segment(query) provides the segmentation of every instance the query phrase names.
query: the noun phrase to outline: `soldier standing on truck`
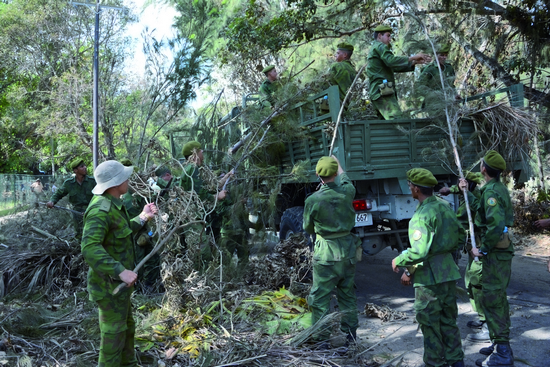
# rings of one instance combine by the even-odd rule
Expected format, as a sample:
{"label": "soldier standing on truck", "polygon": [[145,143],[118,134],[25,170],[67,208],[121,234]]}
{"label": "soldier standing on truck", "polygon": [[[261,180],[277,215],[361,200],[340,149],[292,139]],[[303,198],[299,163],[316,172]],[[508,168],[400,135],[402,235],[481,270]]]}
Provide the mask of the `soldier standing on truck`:
{"label": "soldier standing on truck", "polygon": [[347,93],[357,74],[355,68],[351,62],[350,59],[353,53],[354,49],[353,45],[344,42],[337,45],[337,49],[334,58],[336,62],[331,65],[328,72],[329,82],[331,85],[335,85],[339,86],[340,100],[343,101]]}
{"label": "soldier standing on truck", "polygon": [[266,77],[266,78],[261,85],[258,93],[260,94],[260,102],[263,106],[272,108],[275,104],[275,101],[273,97],[273,93],[278,89],[279,85],[279,81],[277,71],[274,65],[269,65],[262,70]]}
{"label": "soldier standing on truck", "polygon": [[391,46],[391,38],[392,28],[386,25],[378,25],[374,31],[374,43],[368,55],[367,74],[370,84],[369,91],[371,100],[377,112],[379,118],[388,120],[402,117],[402,112],[399,106],[397,98],[395,79],[394,72],[413,72],[416,64],[424,64],[431,61],[431,56],[421,53],[409,57],[403,56],[394,56]]}
{"label": "soldier standing on truck", "polygon": [[[510,195],[508,189],[500,180],[500,175],[506,168],[506,162],[498,152],[490,150],[483,159],[480,165],[480,171],[484,176],[486,183],[481,189],[481,197],[479,201],[479,208],[476,214],[475,222],[480,234],[480,248],[472,248],[472,256],[480,258],[483,264],[483,271],[481,304],[486,317],[486,321],[492,343],[492,347],[480,349],[480,353],[489,356],[485,359],[476,360],[476,366],[498,366],[512,367],[514,363],[513,353],[510,344],[510,329],[511,323],[506,290],[509,284],[511,275],[511,265],[514,254],[514,247],[509,237],[508,230],[513,224],[514,218]],[[468,194],[468,198],[474,200],[473,194],[468,190],[467,180],[461,179],[459,185],[461,189]]]}
{"label": "soldier standing on truck", "polygon": [[[313,258],[313,284],[307,301],[312,311],[312,324],[316,323],[329,312],[330,294],[336,287],[339,306],[342,313],[340,330],[346,334],[348,342],[354,342],[356,338],[356,330],[358,326],[357,305],[354,285],[357,250],[360,246],[360,239],[351,233],[355,223],[355,213],[352,203],[356,191],[351,181],[335,157],[324,157],[319,159],[316,168],[316,173],[322,184],[321,189],[307,198],[305,202],[303,221],[303,228],[307,233],[316,235]],[[330,338],[330,330],[324,329],[314,336],[316,340],[325,341]],[[340,184],[335,184],[335,178],[340,175]],[[321,347],[328,348],[328,342]]]}
{"label": "soldier standing on truck", "polygon": [[456,280],[460,279],[459,269],[453,259],[452,252],[457,251],[460,225],[454,212],[447,203],[433,195],[433,188],[438,182],[431,172],[422,168],[414,168],[407,172],[408,183],[413,197],[420,203],[409,223],[409,238],[411,247],[392,260],[393,271],[399,273],[399,266],[410,267],[402,276],[402,284],[410,285],[410,277],[407,272],[414,272],[415,302],[416,319],[420,326],[424,341],[424,351],[423,360],[427,366],[439,366],[464,367],[464,353],[462,349],[460,332],[456,323],[458,312],[456,297]]}
{"label": "soldier standing on truck", "polygon": [[436,53],[436,60],[422,69],[422,71],[415,85],[416,95],[424,97],[422,104],[422,109],[428,108],[428,112],[435,110],[440,111],[445,107],[441,103],[444,99],[445,95],[443,92],[438,65],[439,64],[442,72],[446,90],[449,97],[460,101],[460,97],[457,93],[454,84],[456,76],[454,68],[450,63],[446,62],[450,49],[450,45],[446,44],[439,47]]}
{"label": "soldier standing on truck", "polygon": [[[87,167],[81,158],[77,158],[72,161],[69,167],[73,170],[75,176],[64,181],[61,188],[57,189],[46,204],[48,208],[53,208],[55,204],[65,196],[69,194],[69,203],[73,206],[73,210],[84,213],[93,197],[92,191],[96,184],[95,178],[87,176]],[[73,221],[77,238],[81,238],[82,234],[83,219],[83,215],[72,213]]]}
{"label": "soldier standing on truck", "polygon": [[[458,219],[466,233],[461,245],[461,249],[468,254],[468,263],[465,272],[465,284],[471,304],[472,310],[478,314],[478,319],[474,320],[468,321],[467,326],[475,329],[482,328],[481,332],[468,335],[467,339],[476,342],[486,342],[490,341],[489,334],[486,324],[486,319],[481,304],[482,261],[475,261],[471,253],[472,248],[469,229],[469,222],[464,200],[462,195],[462,191],[457,185],[453,185],[451,188],[445,187],[438,192],[445,196],[451,193],[460,195],[460,205],[456,214]],[[472,193],[475,200],[469,202],[472,216],[474,220],[479,204],[481,193],[477,186],[483,179],[483,174],[476,172],[467,172],[466,177],[469,189]],[[476,234],[478,229],[474,229]]]}

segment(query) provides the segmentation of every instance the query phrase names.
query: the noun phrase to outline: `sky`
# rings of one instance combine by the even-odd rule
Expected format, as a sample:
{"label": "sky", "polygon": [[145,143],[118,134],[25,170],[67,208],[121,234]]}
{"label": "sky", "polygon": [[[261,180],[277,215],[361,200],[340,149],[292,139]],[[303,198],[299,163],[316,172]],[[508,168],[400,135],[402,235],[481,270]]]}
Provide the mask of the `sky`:
{"label": "sky", "polygon": [[165,4],[161,5],[149,5],[144,9],[145,0],[125,0],[124,5],[130,8],[137,8],[140,19],[139,22],[129,26],[127,31],[128,35],[136,39],[134,58],[128,62],[129,68],[139,74],[144,74],[145,59],[145,55],[143,54],[141,36],[143,30],[147,27],[151,30],[155,29],[155,35],[157,39],[169,37],[173,36],[172,26],[176,12],[173,7]]}

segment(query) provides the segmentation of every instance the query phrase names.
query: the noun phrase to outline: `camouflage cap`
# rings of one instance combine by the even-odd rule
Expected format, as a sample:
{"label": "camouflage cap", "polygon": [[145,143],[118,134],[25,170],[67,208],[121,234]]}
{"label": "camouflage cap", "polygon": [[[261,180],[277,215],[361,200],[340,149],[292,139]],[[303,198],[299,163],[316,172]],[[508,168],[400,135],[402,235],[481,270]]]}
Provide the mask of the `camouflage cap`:
{"label": "camouflage cap", "polygon": [[344,51],[349,51],[353,52],[354,50],[354,46],[348,43],[344,42],[343,43],[339,43],[337,46],[337,49],[346,50]]}
{"label": "camouflage cap", "polygon": [[448,54],[450,52],[451,46],[448,44],[442,44],[444,45],[440,45],[440,46],[437,50],[437,54]]}
{"label": "camouflage cap", "polygon": [[127,158],[125,158],[120,161],[120,163],[121,163],[125,166],[127,167],[132,166],[133,166],[133,164],[131,160]]}
{"label": "camouflage cap", "polygon": [[262,71],[262,73],[265,73],[263,74],[267,73],[272,70],[276,68],[275,67],[274,65],[268,65],[270,66],[266,66]]}
{"label": "camouflage cap", "polygon": [[488,166],[494,169],[502,171],[506,169],[506,163],[502,156],[497,152],[494,150],[489,150],[484,157],[483,160]]}
{"label": "camouflage cap", "polygon": [[373,30],[376,32],[392,32],[393,30],[390,26],[386,25],[379,25]]}
{"label": "camouflage cap", "polygon": [[199,142],[195,141],[191,141],[189,142],[188,142],[183,146],[182,153],[183,156],[186,157],[190,156],[193,152],[194,149],[198,149],[199,150],[201,149],[201,145]]}
{"label": "camouflage cap", "polygon": [[84,160],[80,158],[76,158],[71,162],[69,166],[71,169],[72,170],[76,169],[80,164],[84,164]]}
{"label": "camouflage cap", "polygon": [[109,188],[118,186],[127,180],[133,172],[133,167],[126,167],[120,162],[114,160],[110,160],[104,162],[97,166],[94,172],[94,177],[97,183],[92,192],[93,194],[100,195],[104,193]]}
{"label": "camouflage cap", "polygon": [[161,177],[167,173],[170,173],[171,175],[171,170],[166,166],[164,165],[159,167],[155,170],[155,174],[157,177]]}
{"label": "camouflage cap", "polygon": [[319,176],[326,177],[330,177],[336,174],[338,170],[338,163],[334,158],[326,156],[322,156],[319,160],[316,166],[316,172]]}
{"label": "camouflage cap", "polygon": [[434,187],[438,182],[437,180],[429,170],[422,168],[413,168],[407,172],[407,178],[410,182],[416,186],[429,187]]}
{"label": "camouflage cap", "polygon": [[475,182],[476,184],[480,184],[484,178],[484,177],[480,172],[476,172],[466,171],[465,170],[466,176],[465,178],[469,181]]}

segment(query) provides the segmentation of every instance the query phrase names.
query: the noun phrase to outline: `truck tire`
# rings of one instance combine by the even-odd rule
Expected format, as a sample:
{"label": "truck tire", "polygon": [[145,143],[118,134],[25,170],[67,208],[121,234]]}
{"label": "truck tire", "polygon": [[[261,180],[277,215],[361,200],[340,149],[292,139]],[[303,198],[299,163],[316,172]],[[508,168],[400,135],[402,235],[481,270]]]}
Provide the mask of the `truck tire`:
{"label": "truck tire", "polygon": [[296,206],[285,210],[281,218],[279,237],[281,242],[289,238],[291,235],[299,233],[306,233],[303,229],[303,219],[304,207]]}

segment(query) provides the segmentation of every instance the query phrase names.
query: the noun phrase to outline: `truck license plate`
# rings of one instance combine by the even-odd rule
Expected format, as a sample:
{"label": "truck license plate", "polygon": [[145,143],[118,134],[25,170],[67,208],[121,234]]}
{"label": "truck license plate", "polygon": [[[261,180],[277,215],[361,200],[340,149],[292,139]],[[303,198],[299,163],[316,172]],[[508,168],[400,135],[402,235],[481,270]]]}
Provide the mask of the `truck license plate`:
{"label": "truck license plate", "polygon": [[360,214],[356,214],[356,222],[355,226],[357,227],[371,225],[373,224],[372,215],[369,213],[358,213]]}

